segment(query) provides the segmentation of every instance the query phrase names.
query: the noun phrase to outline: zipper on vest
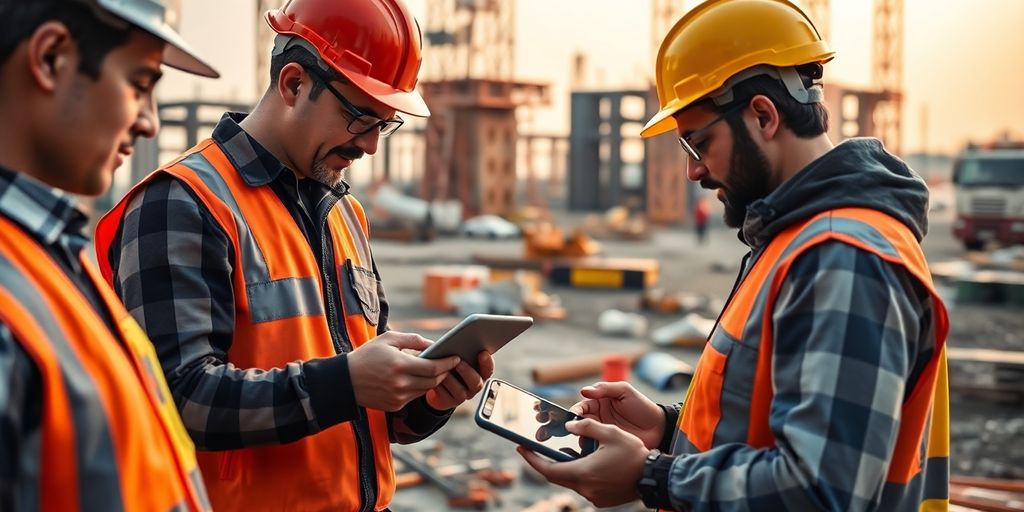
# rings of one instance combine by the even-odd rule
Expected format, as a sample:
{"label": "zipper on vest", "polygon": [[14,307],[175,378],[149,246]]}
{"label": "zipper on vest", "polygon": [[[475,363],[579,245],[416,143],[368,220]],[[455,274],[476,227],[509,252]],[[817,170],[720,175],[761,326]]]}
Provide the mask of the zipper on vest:
{"label": "zipper on vest", "polygon": [[326,315],[333,346],[337,354],[347,353],[353,349],[342,321],[338,317],[338,305],[337,292],[340,288],[340,283],[335,283],[336,254],[334,258],[329,257],[333,252],[329,253],[332,249],[327,220],[330,213],[337,204],[339,197],[332,194],[315,206],[318,222],[315,227],[319,231],[320,251],[318,264],[327,308]]}
{"label": "zipper on vest", "polygon": [[[741,261],[740,267],[729,295],[726,300],[716,319],[713,329],[710,331],[706,341],[710,342],[713,335],[717,329],[722,317],[729,306],[740,285],[745,278],[748,270],[748,266],[751,262],[753,251],[751,250],[744,255]],[[689,396],[689,390],[686,395]]]}
{"label": "zipper on vest", "polygon": [[339,327],[335,290],[339,289],[332,277],[333,265],[328,263],[328,245],[331,241],[327,235],[327,227],[321,220],[321,252],[320,259],[321,277],[327,304],[327,318],[333,345],[337,355],[353,350],[345,330]]}
{"label": "zipper on vest", "polygon": [[[333,344],[337,353],[351,352],[353,348],[344,326],[339,323],[336,296],[340,291],[340,287],[331,276],[337,267],[337,255],[333,258],[328,258],[328,250],[333,251],[332,241],[329,236],[328,216],[340,198],[333,194],[319,216],[321,254],[320,259],[320,266],[325,296],[327,300],[327,317]],[[372,439],[365,409],[357,405],[360,414],[351,421],[359,459],[359,476],[362,505],[360,511],[372,511],[375,505],[377,493],[375,462],[372,449]],[[366,476],[371,474],[373,478]]]}

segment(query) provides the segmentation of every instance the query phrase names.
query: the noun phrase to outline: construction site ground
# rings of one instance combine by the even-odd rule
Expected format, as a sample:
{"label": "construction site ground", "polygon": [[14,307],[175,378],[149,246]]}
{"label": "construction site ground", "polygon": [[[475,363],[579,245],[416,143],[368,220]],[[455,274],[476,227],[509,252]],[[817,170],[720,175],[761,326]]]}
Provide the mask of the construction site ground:
{"label": "construction site ground", "polygon": [[[679,316],[640,311],[638,291],[582,289],[545,285],[545,292],[558,295],[569,316],[566,320],[540,322],[498,353],[495,376],[531,389],[531,369],[538,364],[603,352],[656,348],[647,336],[640,338],[611,337],[598,332],[597,317],[609,308],[642,313],[648,319],[648,332],[677,320]],[[690,292],[724,301],[735,279],[738,263],[746,249],[735,237],[735,231],[713,223],[707,245],[697,246],[691,229],[684,226],[657,228],[648,242],[602,240],[605,256],[656,258],[661,264],[659,287],[671,292]],[[1024,417],[1020,403],[996,403],[977,398],[965,399],[955,395],[951,406],[952,474],[1002,478],[1024,478]],[[473,254],[521,255],[521,240],[483,241],[460,238],[440,238],[428,244],[375,241],[375,255],[391,305],[391,320],[404,330],[410,320],[444,315],[426,310],[421,305],[422,274],[427,267],[442,264],[469,264]],[[512,444],[475,426],[468,407],[460,411],[434,438],[443,441],[442,463],[487,458],[496,466],[510,469],[521,475],[510,488],[499,490],[489,510],[519,510],[564,490],[530,478]],[[953,303],[952,288],[943,286],[940,290],[948,299],[951,323],[950,346],[1024,351],[1024,318],[1019,305],[965,305]],[[951,209],[940,202],[923,246],[931,262],[962,258],[964,253],[959,243],[951,237]],[[423,485],[399,490],[391,507],[397,511],[449,510],[444,495],[435,486]],[[657,401],[665,403],[680,401],[686,390],[660,391],[634,377],[630,382]],[[665,350],[693,365],[699,357],[699,348],[672,348]],[[597,379],[590,378],[563,383],[570,392]],[[568,226],[581,222],[582,216],[563,214],[558,222]],[[440,335],[440,330],[419,331],[430,339]],[[637,503],[616,510],[643,509]]]}

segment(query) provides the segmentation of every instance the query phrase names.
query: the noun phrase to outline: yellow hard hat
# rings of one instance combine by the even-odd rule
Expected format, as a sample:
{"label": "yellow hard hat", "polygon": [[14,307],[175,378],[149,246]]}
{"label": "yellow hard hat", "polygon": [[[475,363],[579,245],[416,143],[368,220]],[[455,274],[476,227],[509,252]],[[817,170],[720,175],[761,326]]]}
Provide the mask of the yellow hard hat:
{"label": "yellow hard hat", "polygon": [[[806,64],[828,62],[835,54],[822,39],[811,21],[798,7],[786,0],[708,0],[685,14],[673,27],[662,42],[656,61],[656,84],[660,109],[647,123],[640,136],[649,137],[673,130],[676,126],[673,115],[701,99],[731,88],[730,78],[756,67],[766,71],[775,68],[792,68]],[[777,72],[768,72],[783,79]]]}

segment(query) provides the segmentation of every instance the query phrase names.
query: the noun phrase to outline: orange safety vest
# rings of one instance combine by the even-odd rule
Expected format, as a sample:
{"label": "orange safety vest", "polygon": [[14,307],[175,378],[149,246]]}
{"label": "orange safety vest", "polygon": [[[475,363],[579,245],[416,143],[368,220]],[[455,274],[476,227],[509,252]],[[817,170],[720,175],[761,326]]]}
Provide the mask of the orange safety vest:
{"label": "orange safety vest", "polygon": [[949,410],[945,350],[948,322],[946,310],[932,284],[931,275],[919,245],[907,226],[879,211],[857,208],[842,208],[821,213],[806,221],[787,228],[772,240],[744,278],[726,307],[698,363],[678,423],[679,431],[673,443],[673,453],[680,454],[703,452],[721,444],[740,442],[756,448],[770,448],[777,444],[768,422],[773,397],[772,372],[773,323],[772,316],[775,302],[790,266],[805,250],[827,241],[839,241],[873,253],[887,262],[902,266],[930,292],[935,308],[935,351],[913,389],[909,391],[902,407],[898,437],[886,479],[887,490],[899,495],[922,490],[921,510],[940,510],[948,507]]}
{"label": "orange safety vest", "polygon": [[[307,240],[270,186],[248,186],[221,147],[208,138],[177,160],[147,177],[101,220],[97,228],[96,246],[105,278],[113,279],[106,256],[131,197],[159,173],[169,173],[190,188],[231,240],[235,256],[233,278],[235,305],[235,331],[226,359],[237,367],[271,369],[295,361],[336,356],[325,311],[319,265]],[[217,511],[288,510],[359,510],[364,492],[376,477],[376,509],[385,509],[394,495],[395,483],[386,413],[367,409],[369,448],[377,474],[360,474],[360,443],[352,422],[344,422],[292,443],[197,454],[213,506]],[[344,327],[354,350],[376,336],[379,304],[364,212],[356,199],[346,194],[332,210],[327,219],[336,260],[335,282],[355,289],[361,304],[344,303]]]}
{"label": "orange safety vest", "polygon": [[115,334],[63,270],[37,242],[8,220],[0,217],[0,320],[9,327],[15,339],[39,370],[43,388],[38,497],[41,511],[65,512],[103,510],[155,511],[210,510],[197,466],[194,448],[182,424],[163,377],[153,346],[83,253],[79,257],[118,328]]}

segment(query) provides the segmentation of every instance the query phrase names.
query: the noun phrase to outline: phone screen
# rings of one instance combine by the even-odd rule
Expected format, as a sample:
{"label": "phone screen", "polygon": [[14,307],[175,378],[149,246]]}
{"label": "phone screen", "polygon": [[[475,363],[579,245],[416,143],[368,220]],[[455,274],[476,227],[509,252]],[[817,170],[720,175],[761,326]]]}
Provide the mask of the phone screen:
{"label": "phone screen", "polygon": [[499,381],[494,381],[490,386],[480,414],[483,418],[500,427],[528,439],[533,440],[555,451],[566,453],[576,458],[591,452],[589,439],[584,443],[589,449],[581,448],[580,437],[567,431],[565,425],[568,421],[580,419],[580,417],[557,405]]}

